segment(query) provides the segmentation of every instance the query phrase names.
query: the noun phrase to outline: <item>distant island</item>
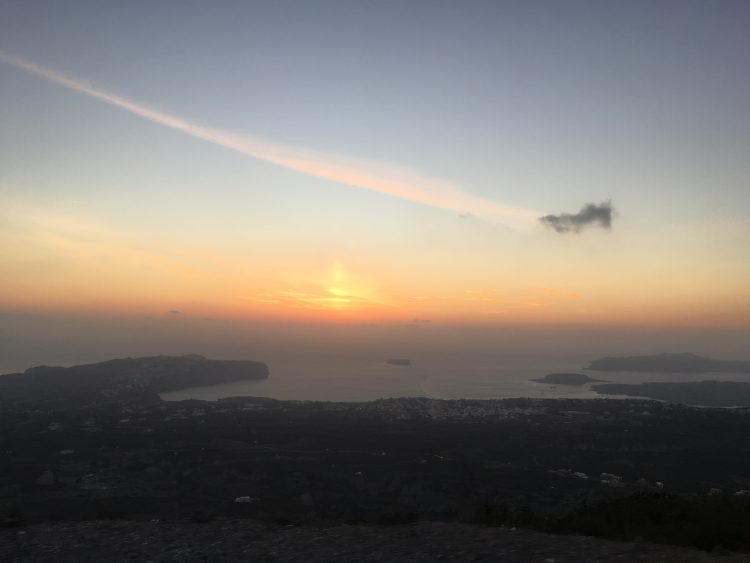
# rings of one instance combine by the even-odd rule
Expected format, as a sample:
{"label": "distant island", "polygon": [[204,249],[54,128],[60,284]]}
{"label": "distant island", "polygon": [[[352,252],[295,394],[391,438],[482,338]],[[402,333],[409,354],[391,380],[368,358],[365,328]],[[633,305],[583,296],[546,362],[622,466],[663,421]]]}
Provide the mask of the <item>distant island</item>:
{"label": "distant island", "polygon": [[386,363],[390,365],[399,366],[411,366],[412,364],[411,360],[407,359],[397,358],[387,359]]}
{"label": "distant island", "polygon": [[102,362],[68,367],[36,366],[23,372],[0,376],[0,405],[12,403],[16,406],[20,404],[53,404],[70,405],[75,404],[158,400],[158,393],[194,387],[245,380],[267,379],[269,372],[267,365],[263,362],[240,360],[212,360],[199,355],[192,354],[181,356],[158,356],[116,359]]}
{"label": "distant island", "polygon": [[620,371],[643,372],[676,373],[750,373],[750,361],[741,361],[719,360],[704,357],[688,353],[664,353],[655,355],[622,357],[607,357],[595,360],[585,369],[599,371]]}
{"label": "distant island", "polygon": [[637,397],[645,397],[668,402],[697,406],[728,407],[750,406],[750,383],[719,381],[701,381],[699,382],[682,382],[678,383],[666,382],[650,382],[638,384],[615,384],[611,383],[594,385],[591,389],[600,394],[615,395],[623,395]]}
{"label": "distant island", "polygon": [[531,381],[556,385],[564,385],[579,386],[594,382],[599,382],[600,380],[595,379],[583,374],[573,373],[552,373],[540,378],[532,379]]}

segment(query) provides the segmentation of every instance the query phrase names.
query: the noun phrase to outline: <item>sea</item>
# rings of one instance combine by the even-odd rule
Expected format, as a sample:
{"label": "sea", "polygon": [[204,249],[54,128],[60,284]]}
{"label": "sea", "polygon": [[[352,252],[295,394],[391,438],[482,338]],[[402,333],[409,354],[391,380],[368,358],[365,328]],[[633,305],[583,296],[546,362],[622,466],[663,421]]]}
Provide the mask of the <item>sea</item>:
{"label": "sea", "polygon": [[750,382],[750,374],[705,373],[701,374],[675,374],[589,371],[584,368],[590,364],[590,359],[564,357],[558,358],[514,357],[458,358],[410,358],[411,366],[390,365],[387,358],[351,357],[268,358],[269,378],[262,380],[237,382],[190,388],[161,394],[162,399],[172,401],[195,399],[212,401],[233,396],[265,397],[283,400],[361,402],[386,398],[417,397],[445,399],[562,398],[592,399],[618,397],[596,393],[589,384],[580,386],[554,385],[532,381],[551,373],[582,373],[603,382],[622,383],[638,383],[650,381],[680,382],[709,380]]}

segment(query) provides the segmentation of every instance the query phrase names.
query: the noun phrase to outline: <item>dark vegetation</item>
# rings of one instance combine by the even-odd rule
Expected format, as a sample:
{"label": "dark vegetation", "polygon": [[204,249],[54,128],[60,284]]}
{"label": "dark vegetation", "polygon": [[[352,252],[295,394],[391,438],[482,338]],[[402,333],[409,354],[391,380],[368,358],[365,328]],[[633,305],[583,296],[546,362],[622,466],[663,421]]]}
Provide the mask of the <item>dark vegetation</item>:
{"label": "dark vegetation", "polygon": [[627,496],[601,500],[591,503],[586,502],[567,513],[555,516],[541,515],[524,507],[511,509],[505,506],[487,505],[475,521],[482,524],[514,526],[534,529],[548,533],[581,534],[596,536],[621,541],[643,538],[659,543],[688,545],[702,550],[711,550],[718,546],[729,550],[746,551],[750,548],[750,502],[745,498],[722,496],[694,498],[656,492],[637,492]]}

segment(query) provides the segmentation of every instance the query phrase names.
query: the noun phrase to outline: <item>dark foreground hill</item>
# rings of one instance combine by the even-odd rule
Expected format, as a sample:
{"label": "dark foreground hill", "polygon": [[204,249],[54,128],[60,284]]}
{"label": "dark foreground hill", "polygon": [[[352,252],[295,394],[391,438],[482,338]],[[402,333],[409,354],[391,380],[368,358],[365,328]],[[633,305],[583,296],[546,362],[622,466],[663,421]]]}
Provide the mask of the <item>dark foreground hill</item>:
{"label": "dark foreground hill", "polygon": [[[750,553],[750,412],[743,410],[700,409],[640,400],[468,400],[396,399],[362,403],[289,402],[250,397],[205,401],[160,401],[158,391],[203,383],[267,376],[265,365],[255,362],[220,362],[189,356],[128,359],[71,368],[38,368],[0,379],[0,501],[1,561],[32,560],[237,560],[237,550],[252,559],[307,560],[423,561],[444,558],[483,560],[530,561],[574,561],[617,560],[611,551],[597,560],[585,553],[594,540],[553,537],[527,541],[495,527],[532,529],[543,533],[584,534],[622,541],[643,540],[710,550],[719,548]],[[642,558],[624,548],[622,560],[702,561],[704,556]],[[562,545],[566,555],[558,559],[551,551]]]}
{"label": "dark foreground hill", "polygon": [[[37,525],[98,520],[188,520],[213,526],[224,519],[244,519],[270,526],[368,526],[384,542],[393,532],[388,527],[426,521],[525,528],[545,532],[587,534],[615,540],[645,540],[700,548],[750,551],[750,414],[742,410],[697,409],[635,400],[562,400],[443,401],[427,399],[400,399],[361,403],[287,402],[256,398],[237,398],[232,400],[70,405],[46,409],[18,407],[0,410],[0,525],[35,530]],[[96,546],[100,538],[82,523],[82,536]],[[329,532],[299,532],[311,544]],[[241,541],[257,541],[251,533]]]}
{"label": "dark foreground hill", "polygon": [[661,354],[645,356],[617,357],[607,357],[595,360],[585,369],[603,371],[620,371],[643,372],[672,373],[750,373],[750,361],[742,361],[718,360],[687,353],[680,353],[676,354]]}

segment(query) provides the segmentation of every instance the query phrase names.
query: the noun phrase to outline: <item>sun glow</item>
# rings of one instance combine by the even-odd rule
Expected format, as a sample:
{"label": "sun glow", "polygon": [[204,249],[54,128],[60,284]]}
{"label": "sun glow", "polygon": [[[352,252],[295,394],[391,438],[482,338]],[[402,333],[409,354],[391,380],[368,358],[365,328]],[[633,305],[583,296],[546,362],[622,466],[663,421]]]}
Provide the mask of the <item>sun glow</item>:
{"label": "sun glow", "polygon": [[284,309],[291,309],[351,313],[370,311],[388,304],[388,300],[371,288],[373,284],[365,281],[359,277],[352,276],[340,263],[336,263],[331,269],[322,276],[294,276],[302,279],[296,283],[297,287],[289,287],[278,292],[271,291],[263,292],[257,296],[257,302],[277,305]]}

